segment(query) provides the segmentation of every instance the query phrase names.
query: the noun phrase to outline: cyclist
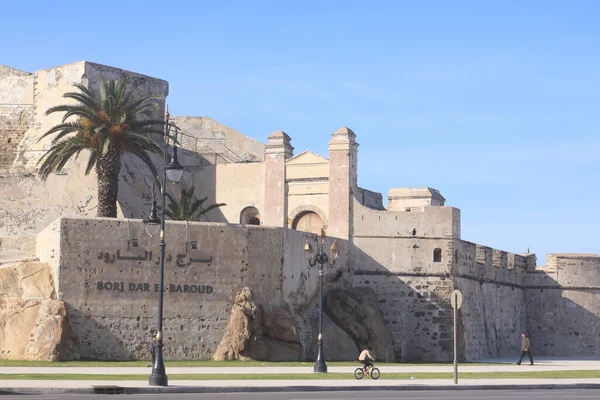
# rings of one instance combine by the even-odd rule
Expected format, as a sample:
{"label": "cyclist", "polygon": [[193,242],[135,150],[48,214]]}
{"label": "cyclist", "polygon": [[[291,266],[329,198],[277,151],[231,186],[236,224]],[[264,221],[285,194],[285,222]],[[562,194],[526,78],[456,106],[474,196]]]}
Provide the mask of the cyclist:
{"label": "cyclist", "polygon": [[363,369],[366,375],[367,374],[368,376],[368,368],[373,365],[371,361],[375,361],[375,357],[371,354],[372,348],[368,345],[360,354],[358,358],[359,362],[364,365]]}

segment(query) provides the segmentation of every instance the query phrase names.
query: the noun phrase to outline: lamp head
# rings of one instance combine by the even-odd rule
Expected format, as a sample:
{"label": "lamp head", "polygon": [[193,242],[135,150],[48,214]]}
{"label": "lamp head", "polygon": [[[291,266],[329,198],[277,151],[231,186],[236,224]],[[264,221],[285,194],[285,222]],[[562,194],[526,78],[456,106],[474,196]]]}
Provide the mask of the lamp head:
{"label": "lamp head", "polygon": [[318,246],[319,244],[319,249],[322,251],[324,243],[326,237],[324,229],[322,228],[319,235],[317,236]]}
{"label": "lamp head", "polygon": [[338,249],[337,242],[335,239],[334,241],[330,248],[330,253],[332,261],[335,262],[337,258],[339,253]]}
{"label": "lamp head", "polygon": [[183,166],[178,162],[177,155],[177,148],[178,147],[174,146],[172,155],[171,159],[167,165],[165,166],[166,172],[168,179],[174,183],[178,183],[181,178],[183,173]]}
{"label": "lamp head", "polygon": [[149,218],[143,220],[144,226],[146,231],[150,236],[154,236],[160,229],[160,220],[157,216],[157,204],[156,200],[153,200],[152,206]]}
{"label": "lamp head", "polygon": [[312,255],[313,250],[308,238],[307,239],[304,248],[305,255],[307,259],[310,262]]}

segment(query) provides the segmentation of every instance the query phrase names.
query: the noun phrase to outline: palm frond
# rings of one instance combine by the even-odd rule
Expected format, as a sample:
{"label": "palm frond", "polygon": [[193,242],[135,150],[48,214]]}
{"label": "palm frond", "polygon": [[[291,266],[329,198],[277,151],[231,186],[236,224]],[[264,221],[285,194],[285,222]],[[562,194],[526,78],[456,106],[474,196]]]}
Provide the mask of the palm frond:
{"label": "palm frond", "polygon": [[[62,112],[63,121],[45,132],[40,139],[52,136],[51,146],[38,162],[40,176],[45,180],[51,172],[59,171],[71,159],[78,156],[82,150],[90,150],[90,157],[87,161],[86,175],[111,152],[119,157],[112,156],[104,159],[116,164],[107,166],[117,171],[121,166],[120,155],[124,152],[130,153],[142,160],[156,176],[156,168],[152,162],[151,153],[162,154],[164,149],[152,139],[152,134],[163,134],[164,120],[154,120],[157,106],[156,99],[162,99],[160,95],[143,96],[144,88],[129,77],[119,80],[106,80],[101,75],[99,94],[81,84],[74,84],[75,90],[66,93],[62,96],[69,100],[69,104],[57,105],[46,110],[47,115]],[[99,197],[98,204],[104,203]]]}
{"label": "palm frond", "polygon": [[91,150],[84,141],[82,141],[80,137],[76,136],[62,140],[54,145],[42,156],[38,162],[40,164],[39,173],[40,177],[44,180],[46,180],[50,173],[60,171],[73,156],[77,156],[82,150]]}
{"label": "palm frond", "polygon": [[55,133],[59,133],[54,139],[53,137],[52,143],[56,142],[66,135],[78,132],[83,129],[81,125],[78,120],[77,122],[72,122],[59,124],[53,127],[41,136],[38,140],[38,142],[44,138]]}

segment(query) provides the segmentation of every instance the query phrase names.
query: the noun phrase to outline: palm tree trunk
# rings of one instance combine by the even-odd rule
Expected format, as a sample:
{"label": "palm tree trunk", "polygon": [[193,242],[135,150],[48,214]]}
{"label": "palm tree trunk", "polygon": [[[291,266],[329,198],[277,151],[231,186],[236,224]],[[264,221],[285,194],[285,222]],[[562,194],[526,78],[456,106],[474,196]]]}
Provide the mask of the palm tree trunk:
{"label": "palm tree trunk", "polygon": [[117,149],[109,149],[103,158],[102,157],[97,160],[96,167],[98,186],[98,196],[97,217],[117,218],[117,205],[118,193],[119,175],[121,167],[121,151]]}

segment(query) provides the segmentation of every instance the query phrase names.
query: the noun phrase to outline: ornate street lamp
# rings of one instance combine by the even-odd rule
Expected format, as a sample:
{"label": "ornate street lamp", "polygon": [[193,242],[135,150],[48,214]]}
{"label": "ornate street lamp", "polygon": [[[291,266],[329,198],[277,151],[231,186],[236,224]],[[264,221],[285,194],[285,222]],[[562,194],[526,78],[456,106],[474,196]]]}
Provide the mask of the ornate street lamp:
{"label": "ornate street lamp", "polygon": [[[149,218],[143,220],[147,232],[151,237],[160,231],[160,267],[159,295],[158,306],[158,320],[156,338],[156,353],[151,375],[149,377],[149,384],[152,386],[168,386],[168,378],[166,374],[163,357],[163,334],[162,330],[163,318],[164,269],[165,251],[166,244],[164,239],[165,223],[165,210],[166,194],[165,185],[167,178],[175,184],[182,178],[183,168],[179,163],[177,159],[177,134],[179,129],[172,123],[169,122],[169,114],[168,109],[165,115],[164,158],[163,178],[161,183],[158,176],[155,179],[152,192],[153,200],[151,212]],[[157,206],[155,196],[155,188],[158,183],[162,194],[162,203],[160,220],[157,216]],[[168,155],[168,150],[170,139],[173,139],[173,151],[170,159],[167,163]],[[172,136],[170,130],[175,130]]]}
{"label": "ornate street lamp", "polygon": [[327,373],[327,367],[325,360],[323,349],[323,288],[324,266],[325,265],[333,268],[338,256],[338,252],[337,241],[334,241],[330,248],[331,263],[329,262],[329,258],[323,249],[326,236],[325,237],[325,232],[322,228],[320,233],[317,237],[317,253],[313,256],[313,250],[308,237],[304,247],[304,251],[309,264],[311,268],[318,264],[319,266],[319,293],[320,297],[319,308],[319,328],[318,341],[317,358],[314,367],[314,372],[323,373]]}

